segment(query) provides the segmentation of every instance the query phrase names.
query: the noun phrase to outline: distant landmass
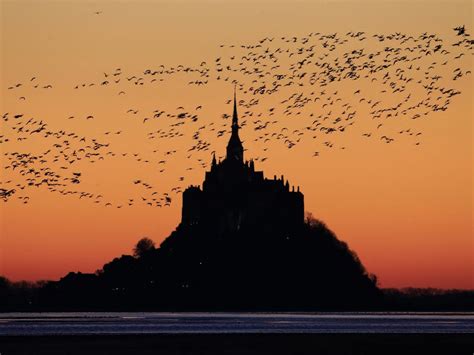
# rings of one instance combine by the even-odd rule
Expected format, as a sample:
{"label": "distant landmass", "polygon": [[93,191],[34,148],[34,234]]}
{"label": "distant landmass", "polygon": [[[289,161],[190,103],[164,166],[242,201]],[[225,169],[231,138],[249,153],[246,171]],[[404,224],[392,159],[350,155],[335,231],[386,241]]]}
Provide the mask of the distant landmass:
{"label": "distant landmass", "polygon": [[[254,161],[244,161],[244,148],[239,136],[237,102],[234,94],[232,128],[225,159],[217,162],[215,154],[202,186],[189,186],[183,193],[182,221],[157,249],[151,239],[145,238],[137,243],[133,255],[123,255],[106,264],[94,274],[70,273],[58,281],[48,281],[30,288],[27,284],[13,284],[0,277],[0,296],[7,301],[0,308],[14,310],[138,310],[273,310],[371,310],[387,308],[400,309],[422,309],[425,298],[439,295],[418,293],[418,299],[413,291],[379,290],[376,276],[368,273],[355,253],[323,223],[304,211],[304,197],[299,188],[292,187],[283,177],[265,178],[263,172],[255,170]],[[445,305],[447,309],[457,304],[463,309],[473,307],[473,291],[457,292]],[[433,310],[444,303],[436,302],[429,304]],[[446,300],[445,293],[440,299]]]}

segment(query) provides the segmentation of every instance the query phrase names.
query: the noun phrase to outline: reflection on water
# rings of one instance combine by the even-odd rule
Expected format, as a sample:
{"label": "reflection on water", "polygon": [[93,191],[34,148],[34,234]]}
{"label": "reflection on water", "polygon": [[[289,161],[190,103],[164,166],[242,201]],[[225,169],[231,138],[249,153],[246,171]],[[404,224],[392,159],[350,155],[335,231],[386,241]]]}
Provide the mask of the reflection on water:
{"label": "reflection on water", "polygon": [[0,315],[0,335],[55,335],[96,334],[139,334],[182,333],[474,333],[474,313],[164,313],[142,312],[112,313],[108,312],[78,312],[48,313],[4,313]]}

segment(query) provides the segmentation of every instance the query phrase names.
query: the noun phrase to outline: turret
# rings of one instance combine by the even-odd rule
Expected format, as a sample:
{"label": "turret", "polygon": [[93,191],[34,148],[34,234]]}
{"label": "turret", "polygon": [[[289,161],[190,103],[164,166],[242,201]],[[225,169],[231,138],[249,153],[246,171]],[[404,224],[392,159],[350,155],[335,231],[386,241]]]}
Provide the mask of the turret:
{"label": "turret", "polygon": [[214,151],[212,160],[211,165],[211,167],[213,167],[217,165],[216,156],[215,158],[215,153]]}

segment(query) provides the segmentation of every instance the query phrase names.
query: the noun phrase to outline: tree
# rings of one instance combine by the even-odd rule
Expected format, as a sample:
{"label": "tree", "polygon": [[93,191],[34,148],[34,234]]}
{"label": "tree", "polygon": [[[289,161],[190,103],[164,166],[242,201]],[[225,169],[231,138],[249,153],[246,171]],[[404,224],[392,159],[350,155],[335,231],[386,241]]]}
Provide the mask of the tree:
{"label": "tree", "polygon": [[133,250],[133,252],[134,256],[139,258],[141,257],[148,252],[155,249],[155,245],[154,241],[149,238],[145,237],[138,241]]}

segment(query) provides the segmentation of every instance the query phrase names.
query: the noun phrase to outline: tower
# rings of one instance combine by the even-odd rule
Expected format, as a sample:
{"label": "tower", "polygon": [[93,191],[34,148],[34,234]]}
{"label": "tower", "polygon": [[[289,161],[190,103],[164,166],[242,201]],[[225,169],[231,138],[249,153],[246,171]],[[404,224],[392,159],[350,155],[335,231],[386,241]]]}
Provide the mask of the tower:
{"label": "tower", "polygon": [[231,136],[228,143],[227,148],[226,160],[232,161],[236,161],[242,163],[243,163],[243,146],[238,133],[239,128],[238,121],[237,107],[235,87],[234,90],[234,104],[232,120],[232,131]]}

